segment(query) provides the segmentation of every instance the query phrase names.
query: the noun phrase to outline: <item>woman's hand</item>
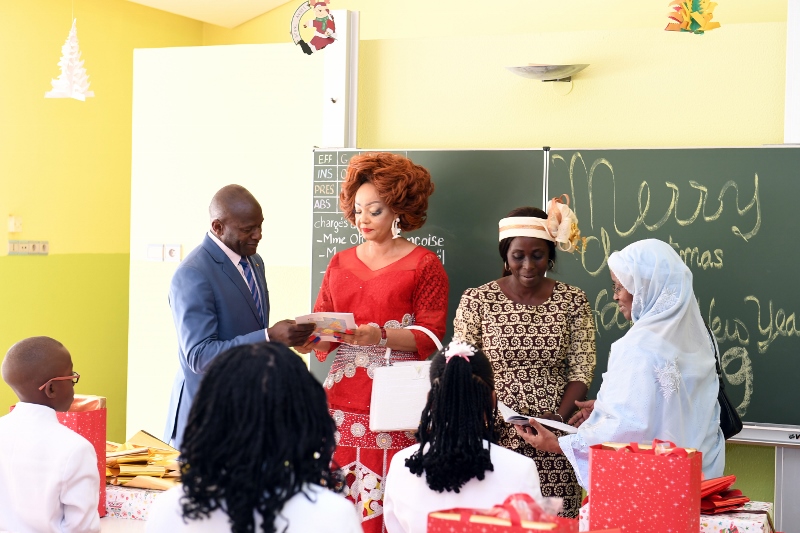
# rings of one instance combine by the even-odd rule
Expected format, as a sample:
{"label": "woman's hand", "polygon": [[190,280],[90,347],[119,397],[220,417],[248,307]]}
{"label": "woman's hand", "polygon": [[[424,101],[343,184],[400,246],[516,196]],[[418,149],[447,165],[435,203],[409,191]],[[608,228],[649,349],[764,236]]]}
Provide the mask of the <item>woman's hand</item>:
{"label": "woman's hand", "polygon": [[595,400],[589,400],[585,401],[574,401],[579,410],[569,419],[568,424],[577,427],[584,423],[589,417],[593,411]]}
{"label": "woman's hand", "polygon": [[559,454],[563,454],[556,436],[534,419],[532,417],[529,421],[531,425],[527,426],[514,425],[515,431],[530,445],[542,451]]}
{"label": "woman's hand", "polygon": [[346,332],[340,335],[342,344],[343,343],[359,346],[364,346],[377,345],[381,339],[381,332],[379,328],[364,324],[366,325],[361,325],[353,332],[348,333]]}

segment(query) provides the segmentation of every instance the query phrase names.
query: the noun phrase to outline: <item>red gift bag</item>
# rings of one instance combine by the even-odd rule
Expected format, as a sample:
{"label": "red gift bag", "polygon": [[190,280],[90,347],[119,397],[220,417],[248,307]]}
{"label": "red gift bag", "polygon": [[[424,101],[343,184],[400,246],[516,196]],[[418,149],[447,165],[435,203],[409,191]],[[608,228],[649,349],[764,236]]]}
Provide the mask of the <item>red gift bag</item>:
{"label": "red gift bag", "polygon": [[[508,497],[502,505],[489,509],[469,509],[459,508],[429,513],[427,527],[428,533],[530,533],[534,531],[547,531],[553,533],[578,533],[578,520],[563,518],[543,513],[534,500],[528,494],[516,494]],[[520,504],[528,507],[528,514],[535,520],[522,520],[519,509]]]}
{"label": "red gift bag", "polygon": [[106,482],[106,437],[107,419],[106,398],[98,396],[88,396],[76,394],[73,403],[68,412],[56,412],[59,422],[85,438],[92,444],[97,455],[97,463],[99,475],[99,493],[98,512],[100,517],[106,516],[106,499],[105,494]]}
{"label": "red gift bag", "polygon": [[590,447],[589,466],[589,529],[619,528],[625,533],[660,533],[666,531],[677,533],[696,533],[700,528],[700,489],[702,473],[702,454],[697,450],[680,448],[671,443],[654,440],[652,446],[635,444],[623,445],[609,443]]}

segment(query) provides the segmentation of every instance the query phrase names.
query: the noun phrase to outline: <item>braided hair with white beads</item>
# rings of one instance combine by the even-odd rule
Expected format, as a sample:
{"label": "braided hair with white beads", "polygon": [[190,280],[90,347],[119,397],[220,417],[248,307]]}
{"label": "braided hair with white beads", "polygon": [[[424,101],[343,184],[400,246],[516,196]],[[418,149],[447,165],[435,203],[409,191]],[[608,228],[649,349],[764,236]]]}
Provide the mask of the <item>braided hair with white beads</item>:
{"label": "braided hair with white beads", "polygon": [[[427,484],[433,491],[458,493],[465,483],[474,478],[484,480],[486,471],[493,471],[489,447],[496,439],[494,427],[496,400],[494,393],[494,377],[490,362],[482,351],[466,343],[455,341],[433,356],[430,371],[431,388],[416,437],[421,447],[404,462],[410,471],[418,476],[424,475]],[[489,441],[489,446],[484,446],[484,441]]]}

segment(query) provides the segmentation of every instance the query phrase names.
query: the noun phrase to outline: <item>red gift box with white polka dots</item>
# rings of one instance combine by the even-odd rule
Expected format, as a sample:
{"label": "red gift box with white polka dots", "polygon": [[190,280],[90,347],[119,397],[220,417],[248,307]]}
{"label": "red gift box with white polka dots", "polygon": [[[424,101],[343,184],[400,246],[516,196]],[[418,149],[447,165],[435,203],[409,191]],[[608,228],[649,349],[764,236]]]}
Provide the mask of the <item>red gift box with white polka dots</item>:
{"label": "red gift box with white polka dots", "polygon": [[589,525],[591,529],[619,528],[625,533],[695,533],[699,531],[700,511],[700,489],[702,466],[702,454],[695,450],[678,448],[670,443],[663,447],[656,447],[655,442],[653,447],[633,444],[626,446],[611,444],[590,447],[589,466]]}

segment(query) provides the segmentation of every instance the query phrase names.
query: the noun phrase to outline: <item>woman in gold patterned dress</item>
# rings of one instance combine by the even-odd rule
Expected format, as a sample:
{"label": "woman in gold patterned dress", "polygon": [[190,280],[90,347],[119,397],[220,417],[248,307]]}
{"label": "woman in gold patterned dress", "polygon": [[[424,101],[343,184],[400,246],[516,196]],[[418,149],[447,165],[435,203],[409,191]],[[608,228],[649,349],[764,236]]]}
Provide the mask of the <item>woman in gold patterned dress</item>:
{"label": "woman in gold patterned dress", "polygon": [[[569,252],[574,250],[578,240],[577,220],[566,204],[555,198],[549,205],[549,215],[537,208],[525,207],[516,209],[500,222],[500,255],[504,262],[503,276],[499,279],[465,291],[458,307],[454,324],[454,336],[477,346],[489,357],[495,373],[497,398],[518,413],[565,422],[577,410],[575,402],[584,400],[593,376],[596,358],[594,321],[586,295],[582,290],[544,276],[555,267],[556,248]],[[514,430],[513,426],[498,419],[499,444],[534,459],[539,473],[543,496],[555,496],[564,498],[564,516],[576,517],[580,506],[581,490],[571,466],[564,456],[540,451],[526,443]]]}

